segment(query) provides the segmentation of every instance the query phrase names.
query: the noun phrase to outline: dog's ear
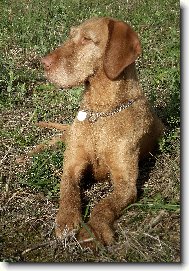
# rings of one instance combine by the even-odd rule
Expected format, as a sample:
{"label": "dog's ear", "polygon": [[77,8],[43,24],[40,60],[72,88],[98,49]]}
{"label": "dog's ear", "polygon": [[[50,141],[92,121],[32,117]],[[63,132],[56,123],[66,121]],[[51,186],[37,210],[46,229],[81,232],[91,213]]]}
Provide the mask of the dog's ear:
{"label": "dog's ear", "polygon": [[116,79],[127,66],[134,62],[141,52],[141,47],[139,39],[137,33],[127,24],[123,22],[119,21],[115,21],[110,19],[108,24],[109,36],[104,56],[104,70],[109,79],[113,80]]}

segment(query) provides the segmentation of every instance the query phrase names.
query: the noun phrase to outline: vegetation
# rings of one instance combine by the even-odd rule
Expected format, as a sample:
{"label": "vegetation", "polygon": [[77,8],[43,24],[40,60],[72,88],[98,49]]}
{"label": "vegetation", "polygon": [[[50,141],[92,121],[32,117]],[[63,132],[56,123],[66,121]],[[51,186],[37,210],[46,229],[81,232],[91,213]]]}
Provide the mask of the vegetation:
{"label": "vegetation", "polygon": [[[0,179],[0,260],[11,262],[25,261],[30,262],[180,262],[180,109],[179,58],[180,45],[179,38],[179,2],[172,0],[135,0],[131,1],[119,0],[64,0],[16,0],[12,1],[2,0],[0,4],[0,105],[1,145],[0,150],[1,156],[0,163],[2,168]],[[73,89],[68,91],[57,89],[46,81],[39,61],[42,56],[59,45],[66,39],[70,26],[78,24],[82,21],[93,16],[111,16],[125,21],[132,25],[139,34],[142,43],[143,51],[141,56],[137,62],[139,76],[143,89],[157,112],[164,122],[167,130],[163,138],[159,143],[157,154],[141,164],[139,180],[139,196],[137,202],[127,207],[122,217],[117,221],[115,226],[117,237],[115,244],[110,247],[101,249],[96,255],[88,249],[83,250],[72,235],[62,243],[57,243],[54,237],[54,220],[58,204],[60,175],[62,170],[64,145],[60,145],[57,150],[48,150],[34,157],[24,165],[19,165],[15,163],[15,158],[38,143],[48,139],[57,132],[36,128],[35,123],[39,120],[44,120],[71,123],[74,119],[82,92],[82,87]],[[85,217],[96,201],[103,196],[100,191],[108,192],[109,187],[107,183],[94,185],[91,190],[87,190],[84,196],[90,202],[85,211]]]}

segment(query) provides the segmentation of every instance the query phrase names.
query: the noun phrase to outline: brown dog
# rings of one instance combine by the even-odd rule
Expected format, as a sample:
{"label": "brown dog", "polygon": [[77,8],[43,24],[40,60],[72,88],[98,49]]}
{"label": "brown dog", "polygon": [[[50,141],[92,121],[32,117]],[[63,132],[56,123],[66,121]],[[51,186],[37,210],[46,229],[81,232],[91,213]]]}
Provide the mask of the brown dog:
{"label": "brown dog", "polygon": [[113,242],[113,233],[112,228],[114,220],[120,216],[123,209],[129,204],[136,200],[137,191],[136,186],[139,159],[149,154],[153,149],[163,130],[163,125],[151,110],[147,101],[141,90],[137,77],[135,66],[135,61],[141,52],[141,46],[137,35],[128,24],[109,18],[93,18],[76,27],[71,28],[70,36],[64,44],[42,59],[47,78],[52,82],[64,88],[70,88],[78,85],[85,84],[85,89],[78,114],[70,128],[67,143],[64,159],[64,172],[62,178],[60,190],[60,205],[56,220],[56,236],[61,237],[65,228],[74,229],[81,225],[82,218],[81,211],[80,182],[89,168],[96,181],[104,181],[109,174],[114,189],[107,197],[103,199],[93,208],[87,225],[79,232],[79,239],[90,238],[90,232],[102,243],[108,245]]}

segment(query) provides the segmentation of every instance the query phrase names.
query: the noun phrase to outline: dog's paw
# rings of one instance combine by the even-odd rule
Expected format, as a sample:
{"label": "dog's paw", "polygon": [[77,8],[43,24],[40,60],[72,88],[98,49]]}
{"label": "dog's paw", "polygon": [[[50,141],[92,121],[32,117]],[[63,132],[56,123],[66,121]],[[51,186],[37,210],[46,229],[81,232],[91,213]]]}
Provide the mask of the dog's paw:
{"label": "dog's paw", "polygon": [[114,240],[114,236],[113,232],[109,226],[108,224],[103,223],[99,223],[98,226],[93,224],[88,223],[86,224],[83,223],[82,227],[78,234],[77,238],[80,243],[82,247],[88,247],[94,250],[95,249],[96,250],[100,249],[104,246],[110,245],[112,244]]}
{"label": "dog's paw", "polygon": [[80,214],[73,213],[65,214],[59,211],[56,217],[55,224],[55,234],[58,239],[62,239],[63,238],[71,233],[76,233],[79,229],[81,221],[81,217]]}

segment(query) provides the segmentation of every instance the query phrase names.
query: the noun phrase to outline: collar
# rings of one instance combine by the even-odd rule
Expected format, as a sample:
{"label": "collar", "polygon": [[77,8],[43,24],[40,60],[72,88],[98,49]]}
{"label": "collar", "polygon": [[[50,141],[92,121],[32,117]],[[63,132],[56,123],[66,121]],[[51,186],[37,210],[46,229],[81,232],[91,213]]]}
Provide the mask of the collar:
{"label": "collar", "polygon": [[88,120],[91,123],[97,122],[98,118],[112,116],[126,109],[132,105],[134,101],[132,98],[125,103],[121,104],[121,105],[116,107],[110,111],[104,112],[97,112],[86,109],[82,110],[79,111],[77,115],[77,119],[80,121]]}

